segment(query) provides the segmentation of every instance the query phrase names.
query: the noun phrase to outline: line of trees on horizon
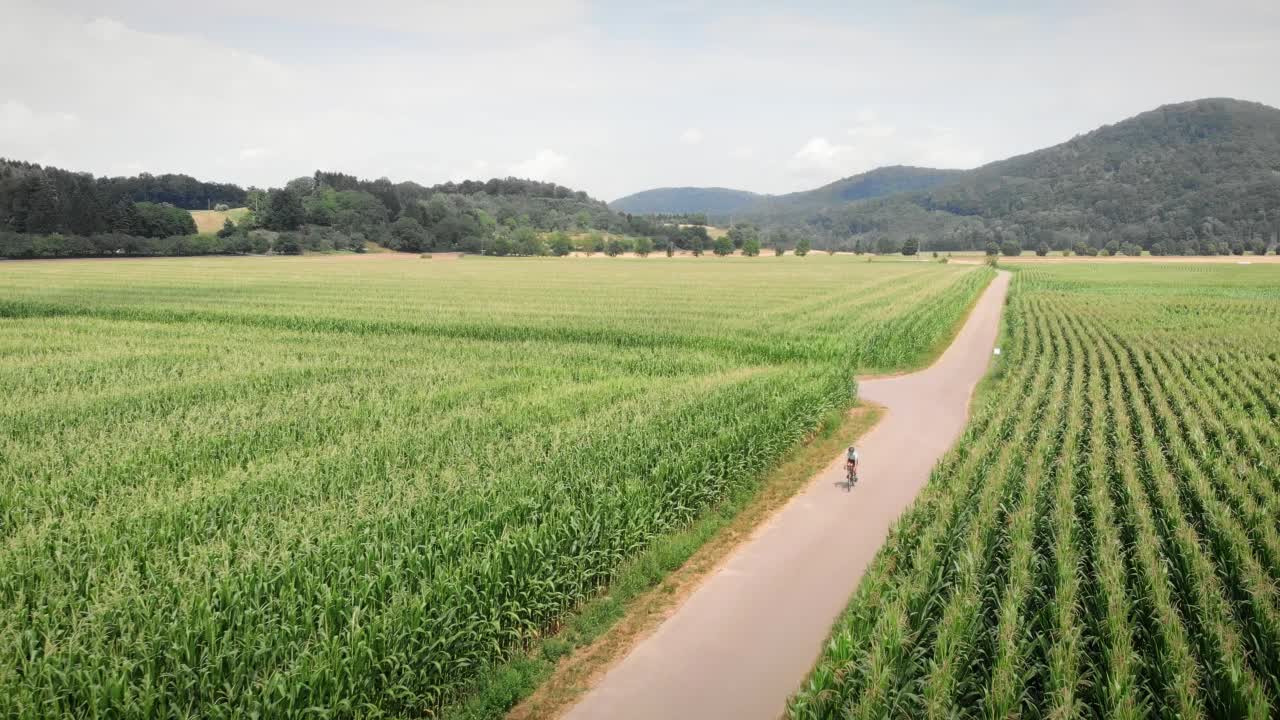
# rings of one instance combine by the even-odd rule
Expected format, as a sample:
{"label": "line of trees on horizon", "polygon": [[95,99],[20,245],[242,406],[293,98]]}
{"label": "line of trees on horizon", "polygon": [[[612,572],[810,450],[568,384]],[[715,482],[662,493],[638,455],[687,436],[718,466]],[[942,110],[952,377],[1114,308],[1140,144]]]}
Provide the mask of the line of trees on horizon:
{"label": "line of trees on horizon", "polygon": [[1135,255],[1146,253],[1156,256],[1200,256],[1266,254],[1277,244],[1277,227],[1266,222],[1228,224],[1210,218],[1194,227],[1185,227],[1179,233],[1176,227],[1159,225],[1144,226],[1142,230],[1130,228],[1120,232],[1072,232],[1037,230],[1014,223],[993,222],[977,218],[970,218],[940,235],[912,234],[904,238],[885,232],[870,232],[851,236],[843,240],[818,240],[818,247],[856,253],[897,254],[914,242],[917,249],[940,252],[981,250],[990,255],[1018,255],[1029,251],[1043,256],[1051,252],[1069,252],[1080,256]]}
{"label": "line of trees on horizon", "polygon": [[[447,251],[504,256],[561,255],[571,252],[669,252],[759,255],[767,247],[777,254],[798,249],[886,254],[983,250],[992,254],[1067,251],[1080,255],[1219,255],[1268,252],[1280,227],[1280,211],[1222,221],[1210,216],[1189,226],[1174,220],[1133,222],[1102,230],[1084,226],[1059,229],[1042,224],[966,216],[941,227],[906,233],[882,228],[874,218],[844,234],[822,217],[796,224],[737,222],[718,241],[709,237],[705,214],[637,215],[616,212],[585,193],[549,182],[506,178],[425,186],[386,179],[367,180],[343,173],[319,171],[267,190],[201,182],[185,175],[142,175],[132,178],[105,178],[0,158],[0,258],[268,253],[297,254],[307,251],[365,251],[369,242],[402,252],[422,253]],[[199,236],[189,211],[211,205],[245,207],[248,212],[216,233]]]}
{"label": "line of trees on horizon", "polygon": [[[0,258],[246,253],[298,254],[304,251],[365,250],[369,241],[404,252],[454,251],[500,255],[544,254],[552,251],[543,237],[549,233],[592,232],[646,239],[655,249],[710,250],[712,243],[699,217],[654,218],[615,212],[583,192],[552,183],[512,178],[443,183],[429,188],[412,182],[394,183],[386,178],[368,181],[345,173],[320,171],[267,190],[201,182],[181,175],[105,178],[22,162],[0,159]],[[208,207],[246,207],[247,213],[215,234],[199,235],[188,210]]]}

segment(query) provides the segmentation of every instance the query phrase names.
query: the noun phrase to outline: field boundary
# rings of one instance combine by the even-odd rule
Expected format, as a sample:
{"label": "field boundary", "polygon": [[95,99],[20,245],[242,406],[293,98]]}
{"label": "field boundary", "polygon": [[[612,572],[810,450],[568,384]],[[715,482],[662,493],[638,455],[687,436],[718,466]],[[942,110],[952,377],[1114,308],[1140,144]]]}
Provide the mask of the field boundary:
{"label": "field boundary", "polygon": [[225,210],[203,209],[192,209],[188,210],[197,228],[197,234],[213,234],[222,229],[225,220],[229,219],[234,223],[239,224],[251,211],[246,207],[236,207]]}
{"label": "field boundary", "polygon": [[[515,325],[507,326],[460,322],[424,323],[389,320],[358,320],[281,315],[169,309],[154,310],[131,306],[99,307],[38,301],[0,299],[0,318],[16,319],[24,318],[82,317],[102,320],[173,324],[196,323],[232,325],[311,333],[340,333],[360,335],[413,335],[484,342],[549,342],[623,348],[645,347],[678,348],[686,344],[684,338],[653,332],[619,331],[599,328],[577,331],[563,328],[549,329]],[[787,363],[815,359],[792,352],[773,352],[761,342],[747,348],[735,347],[730,341],[708,341],[705,350],[759,362]]]}
{"label": "field boundary", "polygon": [[740,485],[728,498],[689,527],[656,540],[644,553],[625,564],[601,594],[564,619],[557,630],[533,641],[527,652],[480,674],[467,699],[446,709],[440,716],[449,720],[530,720],[557,717],[570,708],[596,678],[624,656],[637,643],[657,628],[703,580],[713,574],[728,555],[788,502],[818,472],[830,465],[840,450],[870,430],[884,415],[881,407],[861,403],[843,412],[831,413],[809,437],[789,451],[757,481]]}
{"label": "field boundary", "polygon": [[998,340],[1008,348],[975,392],[973,420],[911,515],[903,517],[823,645],[823,654],[787,707],[789,719],[828,720],[839,717],[953,716],[975,707],[987,717],[1011,717],[1033,706],[1046,716],[1279,717],[1275,579],[1280,569],[1274,514],[1258,498],[1275,499],[1266,444],[1275,445],[1275,405],[1268,392],[1280,370],[1275,356],[1276,278],[1224,266],[1211,272],[1170,265],[1096,272],[1086,268],[1024,266],[1014,277]]}
{"label": "field boundary", "polygon": [[917,362],[906,365],[899,369],[887,372],[874,372],[857,375],[856,379],[860,382],[898,377],[914,373],[926,369],[938,361],[955,340],[963,328],[967,320],[992,282],[998,277],[998,270],[993,270],[986,282],[976,293],[961,315],[960,321],[956,323],[952,330],[939,338],[937,345],[931,349]]}
{"label": "field boundary", "polygon": [[[816,432],[785,455],[758,482],[745,484],[731,497],[687,529],[657,540],[653,547],[623,567],[616,579],[595,599],[565,620],[557,631],[534,642],[529,651],[481,675],[469,698],[442,715],[450,720],[530,720],[559,717],[569,710],[608,670],[663,623],[702,582],[713,575],[732,552],[757,531],[817,475],[831,467],[844,448],[871,430],[884,415],[884,407],[855,400],[857,404],[840,417],[826,419]],[[993,271],[951,328],[906,374],[934,365],[954,342],[998,274]],[[859,382],[875,376],[857,376]]]}
{"label": "field boundary", "polygon": [[[100,634],[65,632],[55,652],[12,653],[20,670],[0,706],[33,707],[55,697],[62,711],[179,702],[277,714],[329,705],[434,717],[501,695],[488,716],[504,713],[571,653],[602,640],[624,650],[668,613],[677,619],[742,546],[775,525],[768,490],[786,506],[798,492],[775,479],[809,481],[821,464],[835,474],[846,414],[856,404],[853,370],[917,361],[959,322],[987,274],[837,266],[738,273],[728,268],[677,274],[615,270],[597,276],[583,265],[563,279],[529,269],[561,268],[553,261],[432,270],[430,262],[382,263],[377,275],[344,272],[345,259],[293,273],[294,262],[163,258],[162,267],[86,263],[19,267],[1,280],[14,294],[0,299],[0,325],[10,329],[20,447],[34,472],[17,475],[31,492],[9,494],[17,517],[33,518],[14,562],[51,568],[22,578],[68,607],[92,603],[99,585],[74,584],[69,568],[127,569],[140,556],[149,574],[125,586],[104,572],[101,586],[129,587],[128,613],[112,621],[163,641],[144,652],[157,676],[197,678],[162,685],[123,678],[126,696],[104,683],[77,682],[72,673],[91,666],[105,673],[144,654]],[[778,469],[823,441],[834,443],[795,472]],[[182,640],[204,627],[209,651],[195,660]],[[758,307],[799,306],[767,317],[733,309],[762,300]],[[26,622],[59,625],[58,613],[33,607]],[[733,301],[705,308],[706,290],[719,288]],[[868,291],[899,278],[900,294]],[[280,539],[307,538],[305,554]],[[274,679],[270,694],[259,693],[266,672]],[[651,306],[654,286],[671,292]],[[262,639],[253,651],[236,637]],[[100,532],[111,542],[80,542]]]}
{"label": "field boundary", "polygon": [[[964,431],[968,432],[974,415],[974,409],[991,400],[998,389],[998,383],[1005,378],[1008,371],[1010,357],[1004,356],[1002,362],[994,362],[989,365],[987,370],[974,386],[965,408]],[[1008,347],[1010,338],[1008,315],[1004,310],[1013,298],[1018,289],[1015,281],[1019,272],[1010,272],[1010,283],[1002,308],[995,339],[996,347]],[[832,640],[838,636],[841,630],[841,621],[856,598],[856,594],[850,597],[850,602],[833,623],[830,631],[823,641],[822,648],[827,648]],[[903,518],[910,511],[910,507],[903,515],[896,519],[885,542],[885,546],[892,540],[892,536],[900,531]],[[806,676],[806,682],[821,665],[825,658],[825,654],[819,654]],[[883,544],[868,568],[868,573],[885,549]],[[927,484],[912,502],[912,508],[928,489]],[[881,379],[889,379],[897,375],[880,378],[859,378],[860,380]],[[963,437],[957,440],[953,448],[963,441]]]}
{"label": "field boundary", "polygon": [[755,718],[771,720],[784,712],[786,700],[810,672],[824,640],[887,536],[894,519],[907,509],[928,481],[937,459],[964,432],[972,389],[988,371],[1010,274],[1002,272],[985,291],[950,348],[930,368],[900,379],[862,383],[858,396],[887,407],[885,419],[858,442],[864,452],[862,471],[871,482],[846,489],[838,457],[819,473],[757,534],[742,544],[729,560],[652,635],[633,650],[566,714],[568,718],[646,718],[669,716]]}

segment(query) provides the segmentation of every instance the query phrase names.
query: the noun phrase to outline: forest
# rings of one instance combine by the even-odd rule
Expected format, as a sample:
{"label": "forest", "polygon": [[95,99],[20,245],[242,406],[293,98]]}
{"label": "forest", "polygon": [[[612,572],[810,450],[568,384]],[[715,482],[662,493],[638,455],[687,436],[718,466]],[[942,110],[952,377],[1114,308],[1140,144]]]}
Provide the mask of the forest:
{"label": "forest", "polygon": [[[963,171],[889,165],[846,177],[811,190],[771,196],[718,188],[676,187],[643,191],[614,201],[612,207],[649,213],[706,212],[713,224],[750,223],[770,234],[782,231],[810,239],[816,248],[860,252],[984,250],[990,254],[1062,251],[1085,255],[1149,253],[1155,255],[1210,255],[1264,251],[1275,244],[1280,230],[1280,110],[1259,103],[1213,98],[1163,106],[1040,150]],[[719,202],[727,196],[735,200],[731,207]]]}
{"label": "forest", "polygon": [[[366,251],[369,242],[403,252],[455,251],[499,255],[565,254],[580,245],[567,245],[567,233],[586,233],[586,250],[610,253],[713,249],[701,216],[657,218],[616,212],[582,192],[552,183],[510,178],[423,186],[413,182],[392,183],[389,179],[366,180],[339,172],[319,171],[267,190],[201,182],[184,175],[143,175],[131,178],[106,178],[23,162],[0,160],[0,257],[21,258],[274,253],[299,254],[305,251]],[[198,235],[188,209],[245,206],[249,214],[212,235]]]}
{"label": "forest", "polygon": [[1082,254],[1111,254],[1144,250],[1156,255],[1211,255],[1266,250],[1280,231],[1280,110],[1257,103],[1225,99],[1206,99],[1162,107],[1076,137],[1061,144],[945,177],[933,187],[846,203],[829,190],[841,183],[747,208],[740,216],[769,227],[787,227],[814,236],[821,247],[877,251],[901,246],[908,237],[921,238],[924,249],[940,251],[1003,248],[1066,250]]}

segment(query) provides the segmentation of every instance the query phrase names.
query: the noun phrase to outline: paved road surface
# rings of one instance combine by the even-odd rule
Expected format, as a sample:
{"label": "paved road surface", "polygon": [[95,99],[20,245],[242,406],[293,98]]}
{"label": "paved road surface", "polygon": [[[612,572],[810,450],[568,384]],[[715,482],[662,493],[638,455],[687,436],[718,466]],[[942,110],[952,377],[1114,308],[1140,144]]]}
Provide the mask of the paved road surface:
{"label": "paved road surface", "polygon": [[786,699],[800,686],[816,659],[836,617],[842,611],[895,520],[924,486],[935,463],[957,439],[965,424],[971,392],[989,365],[1010,277],[1004,271],[990,284],[951,346],[933,366],[914,374],[859,382],[860,397],[888,407],[885,418],[860,441],[860,483],[850,491],[844,490],[842,459],[836,459],[709,577],[666,622],[628,654],[566,715],[573,720],[652,720],[685,718],[703,720],[776,720],[784,711]]}

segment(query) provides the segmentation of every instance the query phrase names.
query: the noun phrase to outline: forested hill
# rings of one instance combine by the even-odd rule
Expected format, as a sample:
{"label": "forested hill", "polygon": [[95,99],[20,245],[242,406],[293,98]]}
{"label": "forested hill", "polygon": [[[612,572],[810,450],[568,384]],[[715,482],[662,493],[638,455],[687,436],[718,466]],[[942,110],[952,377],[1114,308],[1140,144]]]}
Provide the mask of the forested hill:
{"label": "forested hill", "polygon": [[799,213],[840,205],[854,201],[885,196],[896,193],[933,188],[959,176],[964,171],[901,166],[887,166],[841,179],[816,189],[773,196],[717,187],[677,187],[652,189],[626,196],[610,203],[610,207],[621,212],[657,215],[700,213],[713,217],[733,215],[759,219],[774,213],[792,217]]}
{"label": "forested hill", "polygon": [[704,214],[710,216],[726,215],[734,213],[764,197],[753,192],[717,187],[670,187],[647,190],[623,197],[608,203],[616,211],[637,214],[671,215],[684,214]]}
{"label": "forested hill", "polygon": [[816,189],[763,198],[742,210],[747,215],[763,215],[776,212],[810,211],[898,193],[931,189],[964,176],[965,170],[939,169],[897,165],[877,168],[860,174],[841,179]]}
{"label": "forested hill", "polygon": [[1280,216],[1280,110],[1261,104],[1229,99],[1207,99],[1165,106],[1069,140],[1065,143],[977,168],[929,190],[822,208],[792,208],[765,218],[768,222],[802,228],[840,246],[887,247],[914,235],[941,249],[981,247],[987,243],[1015,243],[1025,248],[1041,247],[1087,249],[1137,247],[1168,253],[1219,253],[1232,247],[1268,241],[1275,234]]}

